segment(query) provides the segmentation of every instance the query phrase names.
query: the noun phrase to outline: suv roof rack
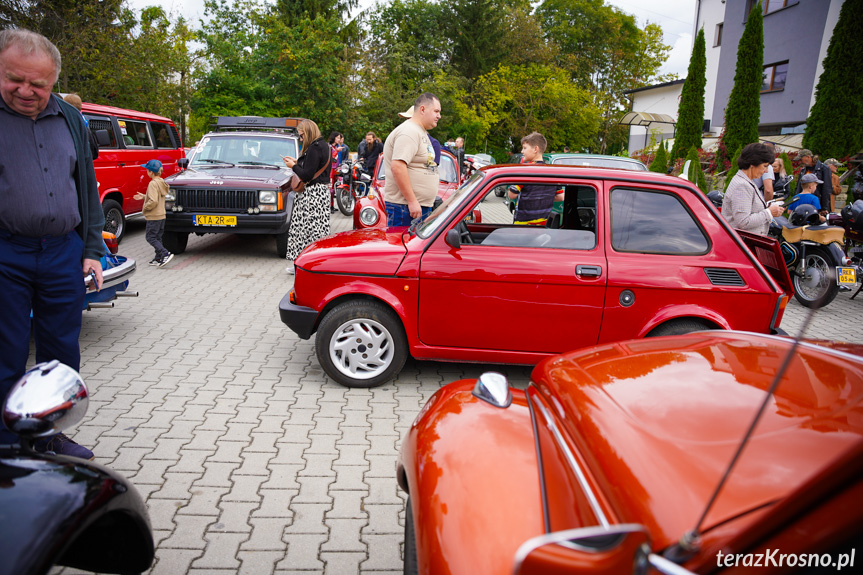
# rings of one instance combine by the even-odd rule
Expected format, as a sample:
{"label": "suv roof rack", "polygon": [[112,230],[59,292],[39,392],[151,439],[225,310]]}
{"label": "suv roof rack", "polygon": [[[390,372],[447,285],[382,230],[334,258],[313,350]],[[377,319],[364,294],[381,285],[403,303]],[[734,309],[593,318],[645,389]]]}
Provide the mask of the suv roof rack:
{"label": "suv roof rack", "polygon": [[295,118],[291,117],[279,118],[271,118],[255,116],[248,116],[232,117],[220,116],[218,117],[212,116],[210,128],[216,131],[247,130],[260,130],[292,132],[296,133],[298,124],[305,118]]}

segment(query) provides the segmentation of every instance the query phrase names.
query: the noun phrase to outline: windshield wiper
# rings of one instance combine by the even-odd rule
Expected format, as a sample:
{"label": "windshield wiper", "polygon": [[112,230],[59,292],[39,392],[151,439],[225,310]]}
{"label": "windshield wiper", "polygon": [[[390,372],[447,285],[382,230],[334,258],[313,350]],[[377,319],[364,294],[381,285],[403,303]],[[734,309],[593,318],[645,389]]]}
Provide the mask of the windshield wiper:
{"label": "windshield wiper", "polygon": [[227,165],[233,167],[235,167],[233,163],[220,160],[211,159],[207,158],[203,158],[201,159],[197,159],[196,158],[195,163],[200,162],[206,162],[214,164]]}
{"label": "windshield wiper", "polygon": [[278,166],[270,163],[265,162],[253,161],[245,161],[243,162],[239,162],[235,165],[242,166],[262,166],[270,168],[278,168]]}

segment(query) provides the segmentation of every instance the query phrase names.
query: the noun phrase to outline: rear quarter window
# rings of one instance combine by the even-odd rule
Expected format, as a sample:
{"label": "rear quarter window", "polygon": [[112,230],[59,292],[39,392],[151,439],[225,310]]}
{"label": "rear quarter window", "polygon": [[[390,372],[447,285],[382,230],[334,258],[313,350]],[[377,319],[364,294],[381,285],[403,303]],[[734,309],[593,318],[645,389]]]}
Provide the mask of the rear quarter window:
{"label": "rear quarter window", "polygon": [[622,252],[629,252],[680,255],[699,255],[707,253],[710,248],[709,239],[694,216],[680,198],[672,193],[653,191],[618,188],[611,191],[611,240],[613,249]]}

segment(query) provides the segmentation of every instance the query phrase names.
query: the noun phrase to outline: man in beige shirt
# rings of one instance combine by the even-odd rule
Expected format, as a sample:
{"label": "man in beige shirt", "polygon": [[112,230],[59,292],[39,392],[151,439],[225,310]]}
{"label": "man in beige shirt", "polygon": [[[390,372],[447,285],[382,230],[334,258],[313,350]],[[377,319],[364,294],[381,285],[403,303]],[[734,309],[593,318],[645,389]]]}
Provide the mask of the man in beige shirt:
{"label": "man in beige shirt", "polygon": [[439,178],[436,164],[434,160],[435,153],[427,131],[435,127],[441,117],[441,105],[439,100],[433,93],[422,93],[415,101],[410,118],[392,131],[387,138],[384,145],[384,157],[385,181],[384,198],[387,208],[388,226],[408,226],[413,219],[426,215],[430,212],[438,190]]}

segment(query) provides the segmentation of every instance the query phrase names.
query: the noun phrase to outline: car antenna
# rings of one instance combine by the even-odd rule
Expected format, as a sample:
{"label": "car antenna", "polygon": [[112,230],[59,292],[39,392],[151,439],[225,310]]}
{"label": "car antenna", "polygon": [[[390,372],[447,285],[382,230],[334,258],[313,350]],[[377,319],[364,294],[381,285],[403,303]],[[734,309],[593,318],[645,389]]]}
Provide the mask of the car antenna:
{"label": "car antenna", "polygon": [[667,559],[678,564],[684,563],[697,553],[701,547],[700,529],[741,455],[769,402],[791,362],[798,346],[810,324],[815,312],[822,304],[818,301],[810,310],[786,355],[749,427],[700,517],[694,529],[685,532],[678,542],[668,548],[662,555]]}

